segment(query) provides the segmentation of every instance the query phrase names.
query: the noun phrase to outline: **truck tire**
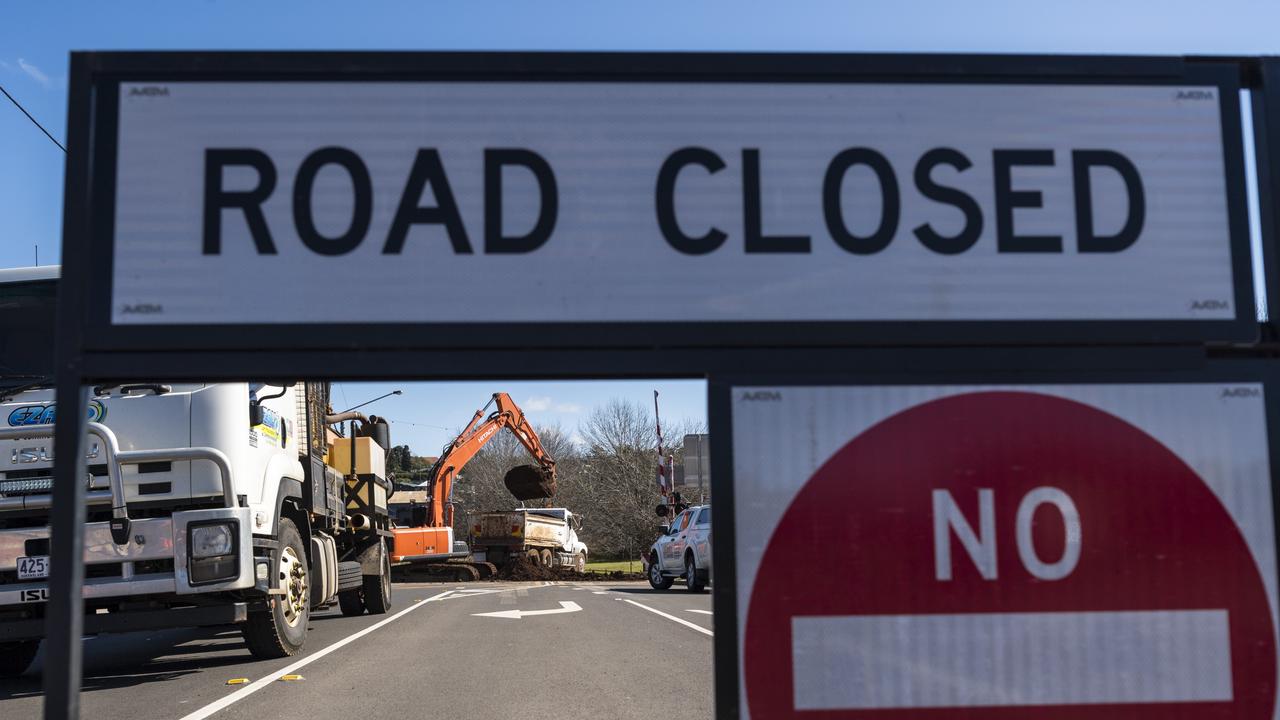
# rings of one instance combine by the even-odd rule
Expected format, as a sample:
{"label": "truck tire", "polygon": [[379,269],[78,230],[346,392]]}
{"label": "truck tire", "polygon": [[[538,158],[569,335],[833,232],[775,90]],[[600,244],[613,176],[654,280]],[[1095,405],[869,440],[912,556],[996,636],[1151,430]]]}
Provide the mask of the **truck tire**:
{"label": "truck tire", "polygon": [[371,615],[385,614],[391,607],[391,568],[384,541],[382,552],[381,571],[378,575],[365,575],[363,579],[363,599],[365,607]]}
{"label": "truck tire", "polygon": [[345,616],[357,616],[363,614],[365,609],[364,601],[362,595],[362,588],[340,592],[338,596],[341,613]]}
{"label": "truck tire", "polygon": [[23,641],[0,642],[0,677],[9,678],[18,677],[30,667],[39,649],[40,640],[26,640]]}
{"label": "truck tire", "polygon": [[554,558],[551,550],[544,548],[539,552],[541,565],[546,568],[550,568],[553,566]]}
{"label": "truck tire", "polygon": [[285,594],[268,596],[268,609],[250,612],[241,630],[247,646],[254,658],[269,659],[293,656],[303,649],[310,612],[309,591],[310,577],[303,542],[294,522],[286,517],[281,517],[279,527],[279,559],[277,564],[278,582],[285,588]]}
{"label": "truck tire", "polygon": [[527,559],[530,564],[535,565],[539,565],[541,562],[539,553],[537,549],[529,549],[526,554]]}
{"label": "truck tire", "polygon": [[663,574],[656,553],[650,557],[648,572],[648,581],[653,588],[659,590],[667,590],[673,585],[674,578],[668,577]]}
{"label": "truck tire", "polygon": [[574,568],[579,574],[585,572],[586,557],[586,553],[578,553],[575,557]]}
{"label": "truck tire", "polygon": [[698,574],[695,561],[692,554],[688,554],[685,559],[686,583],[688,591],[694,593],[700,593],[704,590],[705,584],[702,579]]}

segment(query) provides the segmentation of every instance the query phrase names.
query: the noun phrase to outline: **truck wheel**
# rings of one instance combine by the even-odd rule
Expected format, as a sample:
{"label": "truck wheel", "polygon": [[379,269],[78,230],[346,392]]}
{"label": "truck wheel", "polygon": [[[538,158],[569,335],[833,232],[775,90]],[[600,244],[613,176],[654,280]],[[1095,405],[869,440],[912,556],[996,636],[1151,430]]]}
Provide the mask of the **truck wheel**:
{"label": "truck wheel", "polygon": [[391,608],[391,567],[384,543],[381,555],[381,572],[377,575],[365,575],[363,579],[363,594],[364,604],[371,615],[384,614]]}
{"label": "truck wheel", "polygon": [[301,538],[293,521],[287,518],[281,518],[279,532],[278,583],[285,589],[285,595],[271,595],[268,600],[269,609],[249,613],[247,621],[241,626],[242,634],[251,653],[260,660],[293,656],[303,648],[310,613],[309,590],[309,570]]}
{"label": "truck wheel", "polygon": [[656,554],[650,558],[648,574],[648,581],[653,588],[659,590],[666,590],[670,588],[673,583],[674,578],[665,576],[662,572]]}
{"label": "truck wheel", "polygon": [[704,583],[698,575],[693,556],[691,554],[686,556],[685,565],[687,590],[693,593],[701,593],[704,589]]}
{"label": "truck wheel", "polygon": [[575,570],[579,573],[585,572],[586,557],[586,553],[577,553],[575,560]]}
{"label": "truck wheel", "polygon": [[540,560],[540,555],[537,549],[529,549],[526,554],[527,559],[530,564],[535,565],[539,565],[541,561]]}
{"label": "truck wheel", "polygon": [[339,604],[341,612],[344,616],[357,616],[363,614],[365,607],[361,589],[354,589],[341,592],[338,594]]}
{"label": "truck wheel", "polygon": [[541,564],[547,568],[551,568],[553,564],[553,555],[551,550],[543,548],[540,552]]}
{"label": "truck wheel", "polygon": [[0,642],[0,677],[11,678],[20,676],[30,667],[39,649],[40,640],[26,640],[23,641]]}

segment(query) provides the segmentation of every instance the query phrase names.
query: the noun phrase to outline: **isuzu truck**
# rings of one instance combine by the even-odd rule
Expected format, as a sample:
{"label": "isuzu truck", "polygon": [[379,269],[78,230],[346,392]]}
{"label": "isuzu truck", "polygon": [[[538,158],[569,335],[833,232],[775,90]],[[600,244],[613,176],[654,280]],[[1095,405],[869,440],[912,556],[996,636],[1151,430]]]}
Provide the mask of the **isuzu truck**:
{"label": "isuzu truck", "polygon": [[[85,527],[85,634],[238,623],[251,653],[262,658],[290,656],[303,649],[310,611],[338,602],[344,614],[384,613],[391,607],[387,460],[389,425],[375,417],[331,411],[328,383],[304,382],[177,383],[136,382],[98,385],[90,393],[86,458],[87,523]],[[0,346],[0,675],[19,675],[29,666],[44,635],[49,576],[50,511],[54,462],[63,460],[51,443],[57,410],[50,379],[24,366],[19,373],[5,359],[14,346]],[[56,268],[0,271],[0,321],[38,311],[53,300]]]}

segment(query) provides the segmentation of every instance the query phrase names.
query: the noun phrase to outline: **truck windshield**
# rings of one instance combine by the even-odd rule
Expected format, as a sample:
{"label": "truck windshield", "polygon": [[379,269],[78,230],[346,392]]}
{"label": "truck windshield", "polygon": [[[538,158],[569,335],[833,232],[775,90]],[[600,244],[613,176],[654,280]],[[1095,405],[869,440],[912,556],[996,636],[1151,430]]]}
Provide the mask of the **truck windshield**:
{"label": "truck windshield", "polygon": [[39,380],[53,373],[54,322],[56,285],[55,280],[35,280],[37,281],[0,282],[0,390]]}

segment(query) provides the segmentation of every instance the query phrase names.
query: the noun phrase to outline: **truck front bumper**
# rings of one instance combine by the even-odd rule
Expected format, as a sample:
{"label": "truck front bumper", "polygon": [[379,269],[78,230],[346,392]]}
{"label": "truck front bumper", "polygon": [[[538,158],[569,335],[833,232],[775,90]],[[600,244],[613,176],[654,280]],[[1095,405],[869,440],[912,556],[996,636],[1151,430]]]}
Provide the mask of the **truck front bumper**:
{"label": "truck front bumper", "polygon": [[[248,603],[238,602],[211,606],[174,608],[86,615],[83,620],[83,631],[85,635],[177,628],[212,626],[241,623],[247,619]],[[45,620],[40,618],[0,623],[0,642],[43,639],[45,635]]]}
{"label": "truck front bumper", "polygon": [[[238,507],[229,459],[219,449],[200,447],[122,451],[114,433],[101,423],[88,422],[87,432],[99,440],[94,452],[101,452],[111,489],[107,492],[88,491],[86,501],[91,504],[110,503],[113,520],[124,532],[113,538],[109,522],[86,523],[84,530],[84,561],[86,568],[83,595],[87,600],[155,595],[191,595],[255,587],[256,569],[254,565],[249,508]],[[130,519],[122,479],[122,465],[197,460],[214,463],[221,477],[223,507],[175,512],[170,517]],[[17,578],[18,558],[49,555],[49,527],[0,530],[0,572],[9,577],[0,578],[0,609],[23,609],[49,601],[48,578],[30,582]],[[202,573],[210,575],[208,582],[194,576],[193,549],[187,547],[193,526],[230,524],[233,546],[228,554],[202,560]],[[38,510],[52,507],[52,493],[0,498],[0,510]],[[53,425],[0,428],[0,441],[53,438]],[[264,564],[262,574],[264,587],[270,572]]]}
{"label": "truck front bumper", "polygon": [[[255,571],[252,554],[251,517],[249,508],[230,507],[176,512],[168,518],[140,519],[131,522],[129,542],[120,546],[113,542],[108,522],[88,523],[85,527],[84,559],[86,570],[95,569],[104,574],[86,572],[83,595],[87,599],[173,594],[186,595],[252,588],[255,584]],[[191,525],[219,521],[233,523],[236,529],[235,576],[198,584],[191,579],[188,532]],[[28,548],[48,548],[49,528],[42,527],[0,531],[0,571],[16,572],[18,558],[34,554]],[[47,579],[0,584],[0,607],[46,602],[49,598]],[[139,572],[140,567],[150,569],[165,567],[163,571]]]}

